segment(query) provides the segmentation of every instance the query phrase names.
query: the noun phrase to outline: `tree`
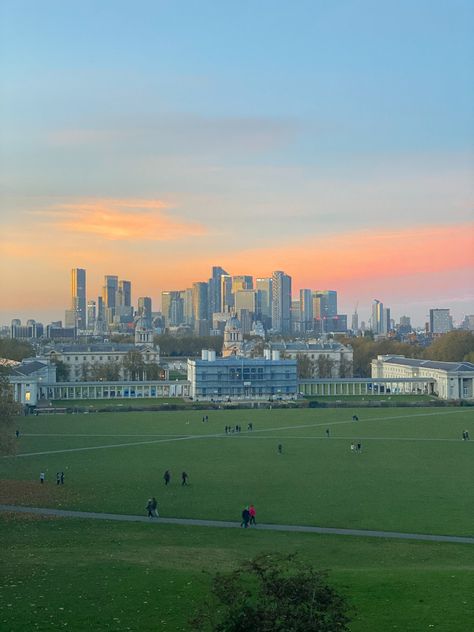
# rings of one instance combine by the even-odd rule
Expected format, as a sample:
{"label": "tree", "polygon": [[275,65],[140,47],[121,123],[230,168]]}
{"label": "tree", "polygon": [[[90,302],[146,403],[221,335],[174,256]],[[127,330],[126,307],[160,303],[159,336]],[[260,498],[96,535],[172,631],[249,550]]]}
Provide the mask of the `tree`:
{"label": "tree", "polygon": [[52,360],[56,367],[56,382],[67,382],[69,379],[70,370],[69,366],[62,361],[57,359]]}
{"label": "tree", "polygon": [[101,363],[95,362],[91,365],[90,370],[91,381],[118,381],[120,378],[120,374],[121,366],[119,362],[111,360],[107,362]]}
{"label": "tree", "polygon": [[20,361],[27,357],[35,356],[35,352],[33,346],[28,342],[15,339],[3,338],[0,341],[0,358],[3,358],[11,360]]}
{"label": "tree", "polygon": [[296,355],[297,365],[297,374],[298,378],[311,378],[314,376],[315,364],[311,359],[308,354],[299,353]]}
{"label": "tree", "polygon": [[144,363],[144,372],[146,380],[157,380],[164,379],[164,369],[155,362]]}
{"label": "tree", "polygon": [[352,377],[353,367],[353,362],[349,360],[344,356],[342,356],[339,365],[339,374],[340,378],[347,378]]}
{"label": "tree", "polygon": [[218,574],[212,579],[211,598],[191,621],[192,629],[196,630],[218,632],[246,632],[251,629],[260,632],[343,632],[348,630],[348,608],[345,598],[327,583],[327,573],[315,570],[307,563],[298,559],[295,554],[286,556],[278,554],[262,554],[243,564],[235,571],[227,574]]}
{"label": "tree", "polygon": [[123,365],[124,371],[126,378],[131,381],[141,381],[144,377],[145,365],[142,354],[138,350],[135,349],[128,351],[123,360]]}
{"label": "tree", "polygon": [[14,433],[14,417],[19,414],[21,410],[21,406],[14,401],[13,390],[9,382],[7,367],[0,367],[0,454],[3,455],[13,454],[15,452]]}
{"label": "tree", "polygon": [[316,364],[318,377],[321,378],[331,378],[333,370],[334,365],[334,361],[328,355],[322,354],[318,356]]}
{"label": "tree", "polygon": [[439,361],[458,362],[465,361],[470,353],[474,352],[474,335],[471,331],[457,330],[445,334],[437,338],[425,351],[424,358]]}

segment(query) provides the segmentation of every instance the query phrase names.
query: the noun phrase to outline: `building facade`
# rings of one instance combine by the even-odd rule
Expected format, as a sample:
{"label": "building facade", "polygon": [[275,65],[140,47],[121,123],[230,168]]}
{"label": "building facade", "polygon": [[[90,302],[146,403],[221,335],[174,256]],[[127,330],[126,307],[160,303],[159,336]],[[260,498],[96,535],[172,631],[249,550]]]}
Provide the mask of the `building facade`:
{"label": "building facade", "polygon": [[466,362],[443,362],[415,359],[394,355],[379,355],[371,364],[371,373],[373,378],[426,378],[434,381],[433,393],[442,399],[454,400],[465,399],[474,399],[474,363]]}
{"label": "building facade", "polygon": [[201,360],[188,359],[188,380],[190,384],[190,396],[196,400],[211,400],[218,401],[258,399],[291,399],[296,397],[298,393],[298,386],[296,360],[280,360],[277,354],[261,358],[247,358],[236,356],[230,356],[226,358],[216,358],[213,352],[203,351]]}

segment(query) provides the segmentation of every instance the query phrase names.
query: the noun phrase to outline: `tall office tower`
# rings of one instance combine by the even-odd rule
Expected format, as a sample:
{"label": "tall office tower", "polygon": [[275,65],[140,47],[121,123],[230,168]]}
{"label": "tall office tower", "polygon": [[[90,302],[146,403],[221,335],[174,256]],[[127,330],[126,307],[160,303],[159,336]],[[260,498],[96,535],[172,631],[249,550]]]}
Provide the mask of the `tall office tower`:
{"label": "tall office tower", "polygon": [[102,296],[104,303],[104,308],[115,308],[116,304],[116,296],[118,288],[118,276],[112,275],[106,275],[105,277]]}
{"label": "tall office tower", "polygon": [[131,302],[131,282],[124,280],[120,280],[118,284],[118,292],[121,298],[122,306],[127,307],[131,307],[132,303]]}
{"label": "tall office tower", "polygon": [[243,309],[248,311],[252,318],[256,312],[256,302],[257,296],[255,290],[238,290],[234,295],[234,304],[236,312]]}
{"label": "tall office tower", "polygon": [[333,317],[337,315],[337,291],[329,290],[315,290],[314,295],[319,301],[318,310],[319,314],[316,316],[318,318]]}
{"label": "tall office tower", "polygon": [[177,291],[172,294],[169,314],[171,326],[178,326],[183,324],[184,320],[184,300],[181,291]]}
{"label": "tall office tower", "polygon": [[300,331],[303,332],[309,331],[313,329],[313,300],[312,291],[309,289],[300,289],[300,305],[299,320],[301,324],[300,327]]}
{"label": "tall office tower", "polygon": [[291,303],[290,311],[291,321],[291,329],[292,333],[298,333],[298,334],[302,332],[302,324],[300,319],[301,311],[301,305],[300,300],[293,300],[292,298]]}
{"label": "tall office tower", "polygon": [[165,321],[165,326],[167,327],[171,325],[171,305],[176,292],[172,291],[161,291],[161,309],[162,315]]}
{"label": "tall office tower", "polygon": [[195,333],[199,335],[208,335],[210,327],[208,311],[208,284],[205,282],[195,282],[193,285],[193,305],[194,325]]}
{"label": "tall office tower", "polygon": [[104,306],[104,319],[108,324],[112,323],[114,318],[116,305],[118,286],[118,277],[114,275],[106,275],[105,278],[102,295]]}
{"label": "tall office tower", "polygon": [[253,289],[253,277],[246,275],[238,275],[232,277],[232,292],[234,296],[237,291]]}
{"label": "tall office tower", "polygon": [[137,314],[144,322],[145,327],[148,329],[152,329],[152,299],[149,297],[139,297],[138,299]]}
{"label": "tall office tower", "polygon": [[184,291],[183,302],[183,313],[184,323],[187,325],[193,326],[194,321],[193,304],[193,292],[192,288],[188,288]]}
{"label": "tall office tower", "polygon": [[232,278],[230,275],[226,275],[222,274],[221,277],[221,305],[220,312],[226,312],[234,307],[234,299],[232,291]]}
{"label": "tall office tower", "polygon": [[101,320],[102,322],[105,318],[104,301],[102,296],[98,296],[97,303],[96,321],[97,320]]}
{"label": "tall office tower", "polygon": [[89,331],[93,331],[95,326],[97,314],[96,309],[96,301],[90,299],[87,303],[87,328]]}
{"label": "tall office tower", "polygon": [[218,266],[212,266],[212,275],[209,281],[209,313],[212,317],[213,312],[214,313],[220,312],[221,308],[221,279],[223,275],[229,275],[222,267]]}
{"label": "tall office tower", "polygon": [[71,274],[71,309],[77,313],[75,318],[77,329],[85,329],[87,321],[86,318],[86,270],[78,268],[76,269],[72,269]]}
{"label": "tall office tower", "polygon": [[385,308],[384,311],[385,331],[387,333],[392,330],[391,312],[390,308]]}
{"label": "tall office tower", "polygon": [[449,309],[442,309],[436,308],[429,310],[429,327],[430,333],[435,334],[441,334],[449,332],[453,329],[452,317],[451,317]]}
{"label": "tall office tower", "polygon": [[359,329],[359,320],[357,311],[355,311],[352,315],[351,329],[353,332],[357,332]]}
{"label": "tall office tower", "polygon": [[374,334],[383,334],[387,333],[387,322],[384,308],[383,303],[376,299],[373,300],[372,307],[372,330]]}
{"label": "tall office tower", "polygon": [[258,308],[258,317],[264,324],[267,329],[271,328],[272,308],[272,278],[266,277],[256,279],[257,298]]}
{"label": "tall office tower", "polygon": [[291,277],[282,271],[274,271],[272,277],[272,327],[273,331],[281,333],[291,333]]}

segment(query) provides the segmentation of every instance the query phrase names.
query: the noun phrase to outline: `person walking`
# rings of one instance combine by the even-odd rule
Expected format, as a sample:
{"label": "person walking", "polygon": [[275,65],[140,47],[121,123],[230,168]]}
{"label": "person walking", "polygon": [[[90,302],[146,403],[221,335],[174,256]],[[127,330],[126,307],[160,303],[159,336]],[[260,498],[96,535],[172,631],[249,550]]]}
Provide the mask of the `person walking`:
{"label": "person walking", "polygon": [[146,507],[146,509],[148,513],[148,517],[151,518],[153,517],[152,500],[153,499],[149,498]]}
{"label": "person walking", "polygon": [[243,509],[242,514],[242,521],[240,526],[246,528],[248,528],[250,519],[250,515],[248,506],[247,506]]}
{"label": "person walking", "polygon": [[164,474],[163,478],[165,482],[165,486],[167,486],[170,482],[171,478],[171,474],[169,470],[166,470]]}
{"label": "person walking", "polygon": [[157,501],[155,497],[152,497],[151,502],[151,510],[154,518],[155,517],[159,517],[158,509],[158,505]]}
{"label": "person walking", "polygon": [[189,478],[187,473],[184,471],[183,471],[181,476],[182,480],[182,486],[186,486],[188,485],[187,480]]}
{"label": "person walking", "polygon": [[329,439],[330,434],[330,430],[328,427],[326,430],[326,435]]}
{"label": "person walking", "polygon": [[60,484],[60,474],[58,471],[56,474],[56,482],[59,487]]}
{"label": "person walking", "polygon": [[252,525],[256,526],[256,512],[255,508],[253,504],[251,504],[249,508],[249,514],[250,518],[249,519],[249,524]]}
{"label": "person walking", "polygon": [[61,485],[64,485],[64,480],[65,476],[63,470],[60,474],[60,481]]}
{"label": "person walking", "polygon": [[278,453],[281,454],[283,453],[283,447],[281,443],[279,444],[278,445]]}
{"label": "person walking", "polygon": [[45,474],[46,473],[42,472],[40,474],[40,483],[43,484],[44,484],[45,478]]}

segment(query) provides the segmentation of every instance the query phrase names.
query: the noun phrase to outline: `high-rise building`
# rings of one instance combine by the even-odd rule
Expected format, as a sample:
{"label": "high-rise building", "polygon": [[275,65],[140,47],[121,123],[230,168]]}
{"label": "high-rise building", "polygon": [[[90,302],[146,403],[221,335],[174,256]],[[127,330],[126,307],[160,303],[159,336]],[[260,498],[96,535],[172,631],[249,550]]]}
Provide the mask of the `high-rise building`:
{"label": "high-rise building", "polygon": [[106,308],[115,308],[116,304],[116,296],[118,288],[118,276],[112,275],[106,275],[105,278],[102,298],[103,296],[104,306]]}
{"label": "high-rise building", "polygon": [[164,291],[161,293],[162,303],[162,314],[165,320],[165,326],[177,326],[183,324],[184,320],[184,299],[182,291]]}
{"label": "high-rise building", "polygon": [[309,331],[313,329],[313,302],[312,291],[309,289],[300,289],[300,310],[299,315],[300,327],[300,331],[303,332]]}
{"label": "high-rise building", "polygon": [[144,324],[146,329],[152,329],[152,299],[149,297],[139,297],[138,300],[137,314],[140,318],[144,320]]}
{"label": "high-rise building", "polygon": [[452,319],[449,309],[441,309],[437,308],[435,309],[430,309],[429,314],[429,320],[430,333],[435,334],[441,334],[446,333],[452,330],[453,326]]}
{"label": "high-rise building", "polygon": [[120,280],[118,286],[118,293],[122,306],[127,307],[131,307],[132,303],[131,302],[131,282],[124,280]]}
{"label": "high-rise building", "polygon": [[[372,305],[372,329],[373,333],[377,335],[381,335],[386,334],[388,330],[387,315],[387,311],[388,310],[384,309],[383,303],[376,299],[374,299]],[[388,311],[388,315],[391,313]]]}
{"label": "high-rise building", "polygon": [[193,292],[192,288],[188,288],[184,291],[183,304],[183,312],[184,324],[191,326],[193,326],[194,322],[193,301]]}
{"label": "high-rise building", "polygon": [[93,332],[95,325],[97,316],[96,305],[96,301],[90,299],[87,303],[87,329]]}
{"label": "high-rise building", "polygon": [[316,290],[313,294],[313,308],[314,318],[319,318],[323,319],[327,317],[333,317],[337,315],[337,291],[331,290]]}
{"label": "high-rise building", "polygon": [[221,283],[221,279],[223,275],[229,275],[222,267],[218,266],[212,266],[212,275],[209,281],[209,311],[210,315],[217,312],[220,312],[221,308],[221,296],[222,290]]}
{"label": "high-rise building", "polygon": [[195,332],[199,335],[208,335],[210,327],[208,311],[208,283],[204,282],[195,282],[193,285],[193,306],[194,324]]}
{"label": "high-rise building", "polygon": [[273,331],[281,333],[291,333],[291,277],[282,271],[274,271],[272,277],[272,327]]}
{"label": "high-rise building", "polygon": [[234,297],[232,291],[232,278],[230,275],[222,274],[221,277],[221,312],[227,312],[234,307]]}
{"label": "high-rise building", "polygon": [[[71,326],[76,326],[80,329],[85,329],[87,324],[86,313],[86,270],[78,268],[76,269],[72,269],[71,278],[71,310],[77,314],[74,319],[76,324]],[[73,320],[72,315],[69,320]]]}
{"label": "high-rise building", "polygon": [[244,309],[248,311],[253,317],[256,311],[256,298],[257,298],[255,290],[238,290],[234,295],[234,306],[236,311]]}
{"label": "high-rise building", "polygon": [[266,277],[256,278],[257,300],[257,305],[258,317],[264,324],[267,329],[271,328],[272,308],[272,278]]}
{"label": "high-rise building", "polygon": [[232,276],[232,292],[234,296],[237,291],[253,289],[253,277],[246,275],[239,275],[235,276]]}

